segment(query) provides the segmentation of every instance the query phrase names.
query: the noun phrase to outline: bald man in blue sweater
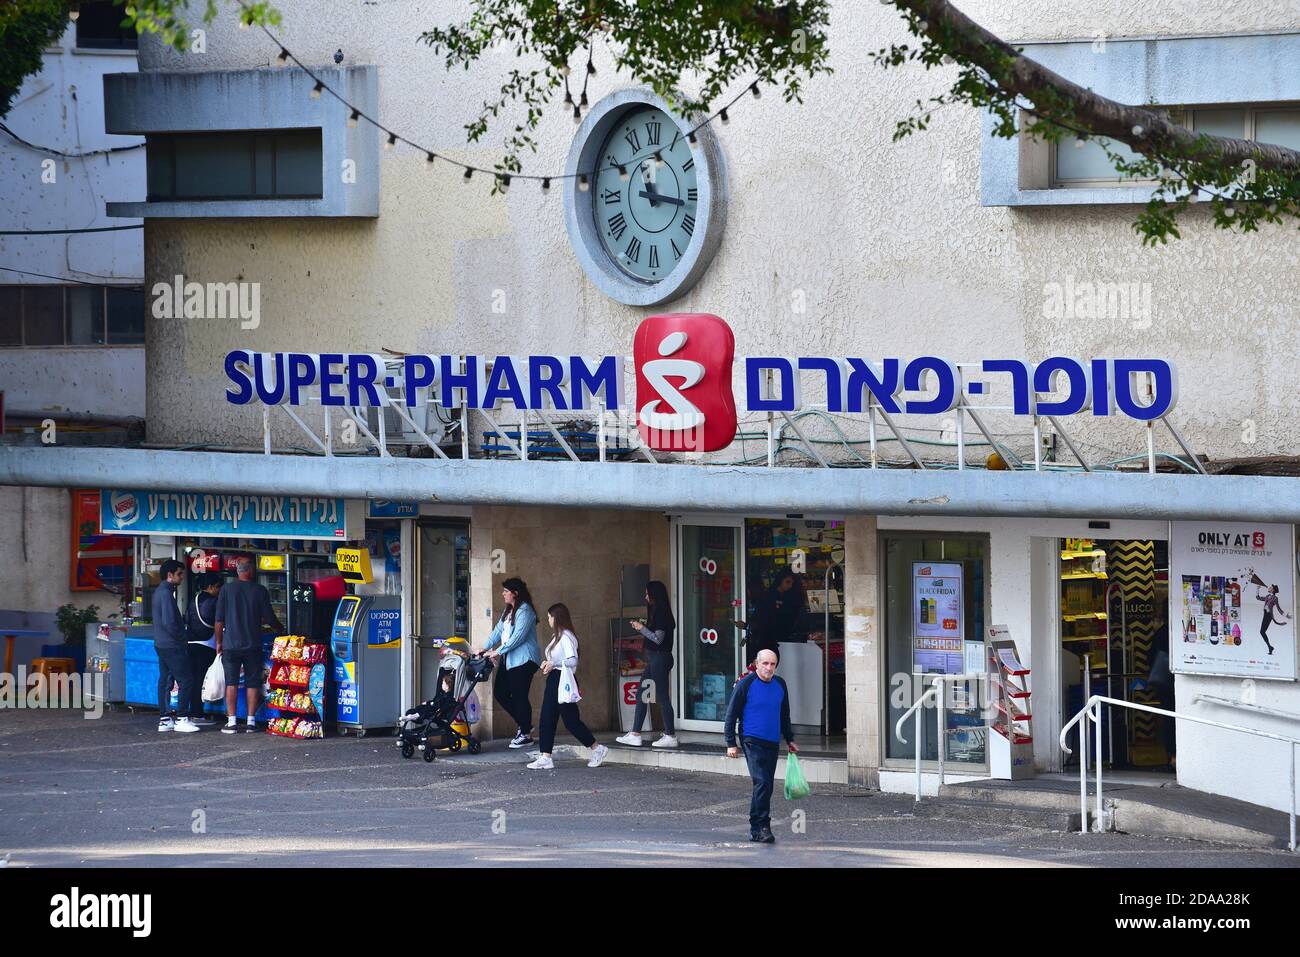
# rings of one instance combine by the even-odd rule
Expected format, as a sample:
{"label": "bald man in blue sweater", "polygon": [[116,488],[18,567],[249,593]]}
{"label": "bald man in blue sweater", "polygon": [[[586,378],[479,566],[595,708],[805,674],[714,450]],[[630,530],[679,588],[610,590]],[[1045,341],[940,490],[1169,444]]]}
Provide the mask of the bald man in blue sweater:
{"label": "bald man in blue sweater", "polygon": [[731,696],[724,721],[724,734],[728,757],[737,759],[741,750],[737,746],[737,724],[753,785],[750,813],[750,841],[771,844],[775,840],[771,829],[770,806],[781,737],[786,740],[790,752],[797,753],[790,721],[789,692],[784,680],[775,676],[777,657],[774,651],[766,648],[758,653],[754,672],[738,682]]}

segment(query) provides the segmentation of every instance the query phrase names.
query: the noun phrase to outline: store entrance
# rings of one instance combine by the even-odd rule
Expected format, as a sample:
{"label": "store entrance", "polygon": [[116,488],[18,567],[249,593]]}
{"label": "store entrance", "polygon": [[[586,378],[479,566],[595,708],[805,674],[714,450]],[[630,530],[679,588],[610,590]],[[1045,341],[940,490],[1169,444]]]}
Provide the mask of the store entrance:
{"label": "store entrance", "polygon": [[[1173,678],[1169,670],[1168,593],[1168,547],[1165,541],[1067,538],[1059,541],[1060,617],[1059,621],[1062,722],[1066,722],[1082,709],[1087,692],[1173,710]],[[1111,768],[1157,771],[1169,769],[1175,752],[1172,720],[1123,708],[1104,709],[1102,725],[1102,760]],[[1075,729],[1067,763],[1077,767],[1080,751]],[[1231,608],[1221,611],[1223,626],[1231,632]],[[1220,611],[1216,608],[1214,626],[1220,625]]]}
{"label": "store entrance", "polygon": [[844,522],[816,519],[720,518],[714,519],[683,519],[673,522],[678,640],[675,666],[679,724],[687,730],[720,732],[730,690],[759,648],[774,645],[781,655],[779,671],[791,692],[792,720],[796,733],[842,737],[845,727],[843,562]]}
{"label": "store entrance", "polygon": [[436,696],[443,641],[459,638],[468,643],[469,631],[469,576],[470,530],[468,522],[449,520],[421,520],[417,525],[415,538],[418,585],[415,601],[416,674],[418,678],[417,700],[428,700]]}

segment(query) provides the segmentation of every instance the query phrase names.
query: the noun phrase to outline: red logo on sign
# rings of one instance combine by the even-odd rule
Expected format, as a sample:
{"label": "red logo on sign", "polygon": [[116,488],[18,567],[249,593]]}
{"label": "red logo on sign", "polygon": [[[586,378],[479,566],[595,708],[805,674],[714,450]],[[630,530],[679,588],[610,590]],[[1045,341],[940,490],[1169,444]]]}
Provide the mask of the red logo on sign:
{"label": "red logo on sign", "polygon": [[723,449],[733,441],[737,426],[735,402],[732,390],[732,366],[734,355],[734,335],[725,321],[712,314],[680,314],[650,316],[639,325],[634,340],[634,360],[636,375],[636,410],[639,433],[648,448],[663,451],[707,452]]}
{"label": "red logo on sign", "polygon": [[1252,547],[1256,549],[1263,549],[1265,546],[1265,533],[1257,531],[1253,533],[1252,540]]}
{"label": "red logo on sign", "polygon": [[637,704],[640,685],[640,681],[625,682],[623,686],[623,702],[628,705],[633,705]]}

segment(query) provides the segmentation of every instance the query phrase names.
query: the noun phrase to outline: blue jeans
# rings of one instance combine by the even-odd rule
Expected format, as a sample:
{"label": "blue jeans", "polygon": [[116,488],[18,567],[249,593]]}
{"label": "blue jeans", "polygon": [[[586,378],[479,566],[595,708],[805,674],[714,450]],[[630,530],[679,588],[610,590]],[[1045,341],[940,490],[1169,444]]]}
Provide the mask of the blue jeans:
{"label": "blue jeans", "polygon": [[779,744],[748,737],[742,743],[753,785],[750,812],[750,825],[751,833],[756,833],[764,828],[771,829],[770,807],[774,786],[774,778],[779,752]]}
{"label": "blue jeans", "polygon": [[156,648],[159,666],[158,696],[160,717],[175,713],[170,705],[170,691],[174,680],[179,686],[178,699],[181,713],[186,714],[193,695],[193,678],[192,667],[187,646],[178,648]]}

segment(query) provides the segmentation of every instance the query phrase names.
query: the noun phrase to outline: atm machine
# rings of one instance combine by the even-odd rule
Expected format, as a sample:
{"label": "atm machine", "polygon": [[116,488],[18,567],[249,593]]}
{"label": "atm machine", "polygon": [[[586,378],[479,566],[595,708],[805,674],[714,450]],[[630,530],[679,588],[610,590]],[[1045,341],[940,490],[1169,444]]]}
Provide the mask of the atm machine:
{"label": "atm machine", "polygon": [[331,646],[337,695],[336,723],[340,735],[352,729],[360,736],[372,728],[393,729],[399,716],[400,704],[400,677],[401,597],[396,595],[357,596],[347,595],[340,599],[331,634]]}

